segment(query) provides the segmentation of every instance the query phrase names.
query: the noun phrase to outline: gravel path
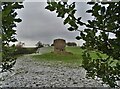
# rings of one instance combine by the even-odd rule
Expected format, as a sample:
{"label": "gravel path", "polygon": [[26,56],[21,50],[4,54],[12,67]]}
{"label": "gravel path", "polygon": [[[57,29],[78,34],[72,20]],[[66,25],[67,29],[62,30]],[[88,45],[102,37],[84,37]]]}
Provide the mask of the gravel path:
{"label": "gravel path", "polygon": [[4,87],[102,87],[102,84],[98,83],[99,82],[91,79],[87,79],[85,78],[85,74],[86,74],[84,69],[80,67],[76,68],[64,67],[61,65],[52,66],[52,64],[48,62],[41,62],[33,61],[31,57],[27,55],[22,57],[21,57],[17,59],[17,62],[14,67],[14,72],[12,73],[10,73],[5,76],[5,74],[2,78],[2,81],[1,86]]}

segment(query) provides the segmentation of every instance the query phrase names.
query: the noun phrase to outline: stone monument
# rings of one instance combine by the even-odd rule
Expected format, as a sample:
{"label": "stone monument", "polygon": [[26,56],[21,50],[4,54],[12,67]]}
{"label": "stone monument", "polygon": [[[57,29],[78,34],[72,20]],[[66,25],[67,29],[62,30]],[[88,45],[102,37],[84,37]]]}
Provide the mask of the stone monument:
{"label": "stone monument", "polygon": [[54,52],[58,53],[65,52],[66,42],[64,39],[55,39],[53,45],[54,43]]}

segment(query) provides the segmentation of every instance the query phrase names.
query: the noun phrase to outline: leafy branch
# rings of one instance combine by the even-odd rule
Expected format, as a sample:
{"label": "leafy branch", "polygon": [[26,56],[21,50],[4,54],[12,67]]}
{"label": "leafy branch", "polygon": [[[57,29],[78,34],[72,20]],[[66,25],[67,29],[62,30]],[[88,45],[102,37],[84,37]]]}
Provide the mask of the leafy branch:
{"label": "leafy branch", "polygon": [[[86,42],[84,44],[84,48],[86,48],[87,52],[86,50],[83,54],[83,63],[82,67],[84,67],[87,71],[89,77],[95,78],[96,76],[99,78],[101,78],[104,83],[109,84],[110,87],[119,87],[116,82],[120,80],[120,39],[120,10],[119,12],[120,5],[120,1],[118,2],[99,2],[95,2],[92,0],[93,2],[87,2],[87,4],[92,5],[92,8],[86,11],[86,13],[91,13],[91,17],[92,15],[94,18],[94,20],[88,20],[87,23],[81,21],[82,17],[76,18],[75,15],[76,11],[78,11],[75,7],[76,2],[69,4],[66,2],[61,1],[57,2],[52,2],[49,0],[48,4],[45,8],[51,11],[56,11],[57,15],[58,13],[57,17],[60,17],[64,19],[63,25],[64,24],[69,24],[68,30],[71,31],[77,31],[81,34],[75,38],[79,40],[82,39]],[[93,50],[98,51],[103,54],[107,54],[107,58],[103,58],[99,56],[97,57],[99,58],[95,59],[91,58],[89,50]],[[112,33],[115,35],[115,38],[111,38],[110,39],[109,34]],[[79,30],[80,25],[81,26],[85,26],[85,29],[81,30]]]}

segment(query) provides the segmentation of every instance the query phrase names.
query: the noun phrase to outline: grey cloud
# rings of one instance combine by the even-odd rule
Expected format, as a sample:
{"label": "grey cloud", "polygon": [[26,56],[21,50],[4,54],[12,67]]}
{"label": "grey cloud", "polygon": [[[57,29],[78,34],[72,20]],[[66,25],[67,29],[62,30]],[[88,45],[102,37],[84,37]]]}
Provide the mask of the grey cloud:
{"label": "grey cloud", "polygon": [[[75,37],[80,34],[77,32],[71,32],[67,30],[67,27],[69,26],[64,26],[63,23],[63,19],[56,17],[56,13],[55,12],[51,12],[47,10],[44,9],[46,5],[46,3],[44,2],[25,2],[24,5],[24,9],[18,10],[18,17],[22,18],[22,22],[17,25],[18,26],[17,29],[17,37],[19,41],[24,41],[26,44],[26,46],[34,46],[36,42],[40,40],[41,41],[47,43],[52,43],[52,40],[56,38],[63,38],[67,40],[68,41],[76,41],[75,38]],[[81,15],[85,18],[82,19],[85,19],[87,15],[84,15],[83,11],[84,11],[83,5],[85,7],[86,4],[80,3],[78,4],[77,2],[77,7],[80,12],[76,13]],[[88,8],[87,6],[86,8]],[[82,11],[81,9],[82,7]],[[78,40],[77,42],[79,42]],[[88,17],[89,19],[89,16]]]}
{"label": "grey cloud", "polygon": [[90,19],[92,19],[91,14],[86,13],[86,10],[91,9],[91,6],[86,3],[88,2],[77,2],[76,4],[77,12],[76,16],[81,17],[82,17],[82,21],[86,21],[85,22]]}

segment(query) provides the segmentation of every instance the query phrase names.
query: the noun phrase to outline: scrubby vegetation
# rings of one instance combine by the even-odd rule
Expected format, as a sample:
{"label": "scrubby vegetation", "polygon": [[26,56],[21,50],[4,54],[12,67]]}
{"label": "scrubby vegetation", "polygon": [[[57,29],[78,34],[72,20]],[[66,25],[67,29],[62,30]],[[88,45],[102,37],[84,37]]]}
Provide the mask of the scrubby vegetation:
{"label": "scrubby vegetation", "polygon": [[27,54],[31,54],[36,52],[37,49],[35,48],[27,48],[23,47],[21,48],[17,48],[15,53],[13,54],[16,55]]}

